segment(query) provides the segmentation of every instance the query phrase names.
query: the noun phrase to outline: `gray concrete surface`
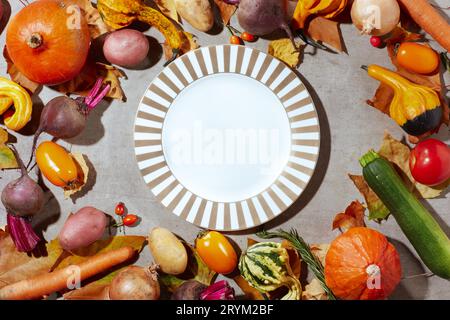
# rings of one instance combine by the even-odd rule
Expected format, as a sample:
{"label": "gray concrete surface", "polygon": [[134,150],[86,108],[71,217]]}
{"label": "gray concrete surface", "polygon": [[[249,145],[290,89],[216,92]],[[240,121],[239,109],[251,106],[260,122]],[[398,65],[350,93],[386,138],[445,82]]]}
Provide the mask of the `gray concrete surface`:
{"label": "gray concrete surface", "polygon": [[[331,231],[331,223],[335,214],[344,209],[354,199],[363,199],[347,177],[347,173],[361,173],[357,158],[365,151],[379,146],[385,129],[398,138],[403,138],[403,132],[396,124],[384,115],[366,105],[364,101],[372,96],[378,84],[369,78],[359,67],[363,64],[373,63],[391,67],[386,51],[371,48],[368,37],[362,37],[351,24],[343,24],[342,29],[348,54],[336,55],[321,51],[317,52],[308,47],[305,51],[303,62],[298,70],[313,95],[320,114],[323,139],[320,162],[312,182],[296,205],[274,221],[267,224],[265,228],[296,228],[307,241],[313,243],[330,242],[339,233]],[[83,195],[75,201],[63,199],[63,191],[47,183],[49,201],[44,210],[34,222],[48,241],[56,236],[68,214],[86,205],[91,205],[112,214],[117,201],[124,201],[130,211],[143,217],[141,225],[128,230],[128,234],[147,234],[150,228],[157,226],[169,228],[187,241],[192,242],[200,229],[195,226],[183,221],[163,208],[146,187],[136,165],[133,148],[133,125],[138,102],[150,82],[163,68],[164,59],[158,59],[161,49],[157,42],[163,40],[156,30],[151,29],[146,33],[153,38],[152,55],[156,61],[154,65],[143,70],[125,70],[128,77],[122,84],[128,98],[127,104],[119,102],[103,103],[90,115],[87,128],[81,136],[69,142],[60,142],[68,148],[87,155],[91,165],[92,180]],[[427,271],[394,220],[390,219],[381,225],[371,222],[367,224],[388,235],[400,253],[405,277],[393,295],[391,299],[450,299],[450,286],[448,281],[435,277],[423,277],[407,278]],[[12,133],[19,140],[16,144],[23,158],[28,159],[39,108],[58,93],[45,88],[34,97],[35,119],[22,133]],[[448,190],[440,198],[427,201],[446,231],[450,236],[450,206]],[[196,33],[200,45],[208,45],[228,43],[228,35],[226,31],[216,35],[203,34],[192,30],[186,24],[186,30]],[[241,247],[245,246],[246,238],[253,235],[251,231],[229,234]],[[15,171],[0,172],[0,188],[20,174]],[[146,248],[138,262],[144,265],[152,260]],[[261,39],[250,46],[266,51],[267,41]],[[442,129],[438,137],[450,144],[449,129]],[[0,211],[0,225],[7,223],[2,205]],[[19,1],[11,1],[13,15],[20,7]],[[0,71],[2,76],[6,74],[6,63],[1,58]],[[440,0],[439,5],[448,6],[449,0]],[[4,44],[5,32],[2,31],[0,44]],[[446,79],[448,84],[450,79],[447,74]]]}

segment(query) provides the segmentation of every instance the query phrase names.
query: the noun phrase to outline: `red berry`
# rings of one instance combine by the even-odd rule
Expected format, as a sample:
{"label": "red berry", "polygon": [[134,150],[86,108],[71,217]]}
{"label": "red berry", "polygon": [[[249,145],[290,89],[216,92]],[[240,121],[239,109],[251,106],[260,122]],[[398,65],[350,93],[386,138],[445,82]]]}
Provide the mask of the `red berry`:
{"label": "red berry", "polygon": [[123,202],[120,202],[116,205],[115,210],[115,214],[121,216],[123,215],[125,210],[125,206]]}
{"label": "red berry", "polygon": [[373,36],[370,38],[370,42],[372,46],[377,48],[381,47],[381,46],[383,43],[382,39],[380,38],[382,37],[377,36]]}
{"label": "red berry", "polygon": [[242,40],[243,40],[247,42],[254,42],[256,39],[257,38],[253,35],[245,31],[241,33],[241,36]]}
{"label": "red berry", "polygon": [[131,214],[129,214],[123,218],[123,225],[124,225],[129,227],[135,225],[138,221],[139,219],[137,215]]}

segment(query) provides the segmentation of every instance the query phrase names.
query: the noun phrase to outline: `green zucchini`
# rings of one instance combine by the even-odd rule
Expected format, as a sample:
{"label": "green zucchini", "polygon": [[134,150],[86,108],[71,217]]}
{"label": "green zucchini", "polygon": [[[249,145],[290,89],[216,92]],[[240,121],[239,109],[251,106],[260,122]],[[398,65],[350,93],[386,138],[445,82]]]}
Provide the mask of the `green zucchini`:
{"label": "green zucchini", "polygon": [[365,179],[368,184],[390,211],[426,266],[436,275],[446,279],[450,279],[450,240],[446,234],[429,212],[406,187],[398,174],[390,163],[386,160],[380,157],[375,151],[371,150],[360,159],[360,163],[363,168],[363,174]]}

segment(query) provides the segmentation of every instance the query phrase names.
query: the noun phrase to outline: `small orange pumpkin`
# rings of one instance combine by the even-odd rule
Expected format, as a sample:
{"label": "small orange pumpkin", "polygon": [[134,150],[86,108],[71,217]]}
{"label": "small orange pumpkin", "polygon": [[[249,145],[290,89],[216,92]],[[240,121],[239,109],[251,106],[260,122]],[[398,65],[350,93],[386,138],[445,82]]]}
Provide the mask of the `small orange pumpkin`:
{"label": "small orange pumpkin", "polygon": [[66,0],[40,0],[29,4],[10,20],[6,36],[6,46],[8,54],[18,69],[29,79],[40,84],[49,85],[59,84],[71,80],[82,70],[87,58],[91,40],[88,25],[78,6]]}
{"label": "small orange pumpkin", "polygon": [[348,300],[366,300],[385,299],[392,293],[400,281],[402,272],[398,253],[394,246],[390,243],[384,235],[377,231],[363,227],[354,227],[336,238],[331,244],[328,252],[326,256],[325,267],[325,276],[326,284],[338,298]]}

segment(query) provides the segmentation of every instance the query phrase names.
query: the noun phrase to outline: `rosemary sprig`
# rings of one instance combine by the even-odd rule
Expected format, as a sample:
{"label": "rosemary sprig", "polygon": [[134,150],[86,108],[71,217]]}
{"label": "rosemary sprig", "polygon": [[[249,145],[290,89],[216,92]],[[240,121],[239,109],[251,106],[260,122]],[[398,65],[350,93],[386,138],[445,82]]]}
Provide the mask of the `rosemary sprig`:
{"label": "rosemary sprig", "polygon": [[325,282],[324,268],[322,264],[318,259],[312,252],[309,245],[305,242],[303,238],[299,236],[297,231],[293,229],[289,232],[280,229],[275,232],[262,231],[257,233],[256,235],[261,238],[266,239],[279,238],[284,239],[290,242],[294,248],[298,251],[302,259],[308,266],[320,283],[322,287],[327,294],[329,300],[337,300],[332,292],[328,287]]}

